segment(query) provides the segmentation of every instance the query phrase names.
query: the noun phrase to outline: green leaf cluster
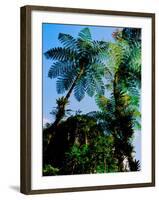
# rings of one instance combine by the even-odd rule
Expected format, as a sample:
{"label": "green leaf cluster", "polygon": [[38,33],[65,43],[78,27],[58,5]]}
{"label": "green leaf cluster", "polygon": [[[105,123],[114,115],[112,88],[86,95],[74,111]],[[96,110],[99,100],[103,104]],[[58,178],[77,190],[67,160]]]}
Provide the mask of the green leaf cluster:
{"label": "green leaf cluster", "polygon": [[[108,47],[108,43],[103,41],[97,41],[93,40],[90,32],[89,28],[83,28],[79,33],[77,38],[73,38],[72,36],[68,34],[60,33],[58,39],[62,43],[63,47],[53,48],[44,53],[47,59],[51,59],[55,61],[49,70],[48,75],[49,78],[57,78],[56,88],[58,93],[62,94],[69,90],[76,79],[76,83],[74,87],[74,95],[77,100],[80,101],[84,98],[85,94],[92,97],[95,93],[104,94],[105,90],[103,80],[106,56]],[[79,77],[77,75],[81,74]],[[77,81],[76,78],[77,76],[78,78]]]}

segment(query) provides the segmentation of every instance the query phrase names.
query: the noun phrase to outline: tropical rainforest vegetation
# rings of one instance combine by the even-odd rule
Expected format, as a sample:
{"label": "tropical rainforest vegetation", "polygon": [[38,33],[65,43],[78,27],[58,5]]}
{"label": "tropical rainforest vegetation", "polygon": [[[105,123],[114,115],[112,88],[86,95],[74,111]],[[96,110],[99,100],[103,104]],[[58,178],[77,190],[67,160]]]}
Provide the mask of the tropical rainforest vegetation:
{"label": "tropical rainforest vegetation", "polygon": [[[134,155],[135,151],[133,142],[135,131],[140,128],[140,122],[141,118],[140,107],[141,73],[141,30],[134,28],[125,28],[118,30],[112,34],[114,41],[99,41],[93,40],[89,27],[87,27],[80,31],[77,38],[75,38],[68,34],[63,33],[59,33],[58,39],[63,46],[50,49],[44,53],[47,59],[51,59],[53,63],[48,72],[48,77],[52,79],[56,78],[56,86],[58,94],[66,94],[56,100],[56,107],[51,113],[55,118],[54,122],[46,125],[43,129],[43,175],[47,176],[58,175],[100,173],[136,171],[140,170],[140,161],[135,159]],[[83,115],[79,110],[73,115],[68,108],[71,94],[77,101],[81,101],[87,95],[94,99],[99,109],[98,111],[93,111]]]}

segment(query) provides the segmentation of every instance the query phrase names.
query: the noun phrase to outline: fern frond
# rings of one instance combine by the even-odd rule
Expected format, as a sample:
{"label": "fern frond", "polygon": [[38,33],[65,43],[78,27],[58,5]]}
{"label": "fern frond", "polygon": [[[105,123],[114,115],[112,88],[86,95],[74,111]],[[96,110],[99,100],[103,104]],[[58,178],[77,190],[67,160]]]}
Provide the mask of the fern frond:
{"label": "fern frond", "polygon": [[95,81],[96,83],[96,90],[97,94],[104,95],[105,91],[105,89],[103,81],[101,77],[96,77]]}
{"label": "fern frond", "polygon": [[92,41],[91,51],[93,55],[100,56],[102,59],[102,56],[106,58],[107,56],[107,52],[109,47],[109,43],[104,41]]}
{"label": "fern frond", "polygon": [[109,54],[107,61],[107,65],[111,67],[112,68],[114,68],[114,71],[117,71],[120,65],[123,63],[125,64],[126,63],[128,58],[130,54],[130,51],[129,46],[127,42],[118,42],[114,43],[110,43],[109,46],[108,56]]}
{"label": "fern frond", "polygon": [[53,48],[44,53],[44,54],[48,60],[49,59],[63,61],[67,60],[72,61],[74,61],[77,57],[77,56],[76,52],[69,49],[64,48],[60,47],[56,47],[58,48]]}
{"label": "fern frond", "polygon": [[70,61],[61,61],[54,63],[50,68],[48,73],[48,77],[51,78],[55,78],[59,76],[61,76],[66,73],[67,73],[72,70],[75,66],[74,62]]}
{"label": "fern frond", "polygon": [[105,111],[106,109],[106,107],[109,101],[104,95],[100,95],[98,93],[95,97],[95,99],[96,103],[101,110]]}
{"label": "fern frond", "polygon": [[74,50],[78,50],[77,47],[77,43],[76,39],[74,39],[71,35],[62,33],[59,33],[59,34],[58,38],[60,42],[64,45],[65,48],[68,48],[74,51]]}
{"label": "fern frond", "polygon": [[56,84],[56,89],[58,94],[63,94],[66,90],[64,82],[64,81],[61,77],[57,79]]}
{"label": "fern frond", "polygon": [[82,78],[78,80],[76,85],[75,86],[74,91],[74,95],[77,100],[77,101],[81,101],[84,97],[85,95],[86,85],[86,81],[84,77],[80,77]]}
{"label": "fern frond", "polygon": [[89,41],[88,42],[92,40],[92,35],[91,37],[90,29],[86,27],[87,28],[82,29],[79,33],[78,36],[81,40],[85,41]]}
{"label": "fern frond", "polygon": [[88,96],[92,97],[94,95],[96,86],[95,83],[95,81],[91,78],[92,77],[87,75],[86,80],[86,92],[88,95]]}
{"label": "fern frond", "polygon": [[133,46],[132,44],[131,53],[131,58],[129,62],[129,66],[131,70],[132,69],[134,73],[141,73],[141,42],[134,42]]}
{"label": "fern frond", "polygon": [[76,69],[69,71],[65,74],[57,79],[56,85],[57,93],[61,94],[68,90],[71,86],[77,74],[77,73]]}

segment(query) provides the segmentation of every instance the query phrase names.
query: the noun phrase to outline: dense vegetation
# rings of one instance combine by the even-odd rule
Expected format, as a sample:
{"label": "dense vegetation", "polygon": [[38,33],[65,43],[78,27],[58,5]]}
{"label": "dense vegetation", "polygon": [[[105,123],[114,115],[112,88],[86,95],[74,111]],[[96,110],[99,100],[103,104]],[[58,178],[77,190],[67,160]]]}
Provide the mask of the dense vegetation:
{"label": "dense vegetation", "polygon": [[[104,173],[113,172],[136,171],[140,170],[140,162],[134,159],[134,148],[133,141],[135,130],[140,129],[140,99],[141,77],[141,34],[140,29],[130,28],[124,28],[113,33],[114,42],[100,41],[93,41],[89,28],[85,28],[80,31],[77,38],[73,38],[71,35],[60,33],[58,39],[64,46],[50,49],[45,54],[46,58],[54,61],[48,73],[49,78],[56,78],[57,93],[62,94],[67,94],[56,100],[56,108],[51,112],[55,117],[55,121],[51,124],[47,124],[43,131],[43,175],[85,174],[90,173]],[[74,114],[70,114],[67,105],[73,92],[77,101],[81,101],[86,94],[95,99],[96,103],[99,107],[99,111],[95,111],[85,114],[78,112]]]}

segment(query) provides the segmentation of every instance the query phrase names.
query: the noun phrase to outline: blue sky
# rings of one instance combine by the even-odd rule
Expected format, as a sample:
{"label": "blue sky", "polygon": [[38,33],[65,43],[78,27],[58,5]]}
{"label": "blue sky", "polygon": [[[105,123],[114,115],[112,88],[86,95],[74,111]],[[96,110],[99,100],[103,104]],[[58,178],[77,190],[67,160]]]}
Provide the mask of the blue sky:
{"label": "blue sky", "polygon": [[[45,23],[42,25],[43,45],[43,53],[50,49],[51,48],[62,46],[60,42],[58,41],[58,37],[59,33],[64,33],[69,34],[76,38],[80,30],[86,27],[90,27],[89,28],[91,32],[93,40],[102,40],[111,41],[113,40],[112,35],[112,34],[117,28],[113,27],[86,26],[76,25],[54,24]],[[48,78],[48,72],[50,67],[53,62],[52,60],[47,60],[43,54],[43,123],[49,122],[53,122],[54,118],[53,117],[50,113],[54,106],[56,106],[56,99],[60,97],[60,96],[64,96],[66,94],[59,95],[56,91],[56,79],[52,79]],[[84,113],[89,113],[87,112],[98,110],[98,108],[96,104],[95,103],[94,98],[90,98],[89,96],[85,95],[84,99],[80,102],[79,102],[75,99],[73,94],[72,94],[69,100],[69,104],[68,108],[72,108],[70,109],[74,111],[81,110],[83,114]],[[137,159],[141,160],[141,149],[140,151],[141,138],[140,133],[137,133],[135,138],[136,138],[134,142],[135,144],[135,149],[137,153],[136,156]]]}

